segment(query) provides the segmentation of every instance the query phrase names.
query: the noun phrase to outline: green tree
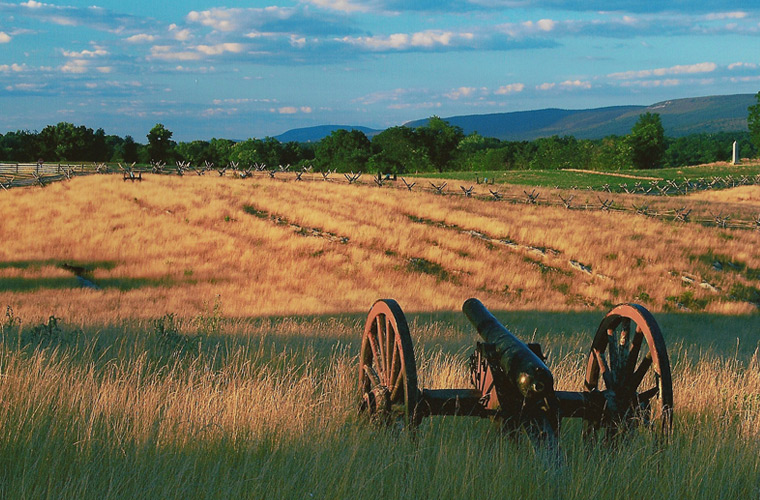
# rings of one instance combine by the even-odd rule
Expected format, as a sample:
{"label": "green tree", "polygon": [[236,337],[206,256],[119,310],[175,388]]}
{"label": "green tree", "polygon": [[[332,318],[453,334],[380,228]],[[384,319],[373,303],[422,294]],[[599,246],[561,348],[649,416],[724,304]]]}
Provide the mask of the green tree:
{"label": "green tree", "polygon": [[422,147],[415,131],[409,127],[401,126],[395,126],[387,129],[373,137],[372,142],[373,155],[368,164],[373,171],[385,173],[401,174],[412,171],[423,171],[430,170],[431,164],[427,156],[426,149]]}
{"label": "green tree", "polygon": [[162,161],[168,163],[173,160],[174,149],[176,145],[171,139],[173,133],[167,129],[162,123],[157,123],[150,131],[147,135],[148,143],[148,153],[151,160],[156,161]]}
{"label": "green tree", "polygon": [[446,121],[437,116],[432,116],[426,125],[415,129],[427,151],[427,155],[434,167],[441,172],[451,167],[459,144],[464,137],[464,133],[460,127],[451,125]]}
{"label": "green tree", "polygon": [[650,169],[661,165],[663,157],[667,147],[667,143],[659,114],[647,112],[641,115],[636,123],[633,127],[631,133],[627,138],[627,142],[631,149],[631,159],[634,167],[641,169]]}
{"label": "green tree", "polygon": [[368,160],[371,155],[371,143],[364,133],[358,130],[352,130],[338,129],[320,141],[315,151],[315,162],[318,169],[323,170],[333,170],[341,172],[365,170]]}
{"label": "green tree", "polygon": [[131,135],[127,135],[124,140],[122,147],[122,156],[124,161],[128,163],[138,162],[138,144],[134,140]]}
{"label": "green tree", "polygon": [[748,108],[748,126],[751,141],[757,151],[760,151],[760,91],[756,95],[757,103]]}

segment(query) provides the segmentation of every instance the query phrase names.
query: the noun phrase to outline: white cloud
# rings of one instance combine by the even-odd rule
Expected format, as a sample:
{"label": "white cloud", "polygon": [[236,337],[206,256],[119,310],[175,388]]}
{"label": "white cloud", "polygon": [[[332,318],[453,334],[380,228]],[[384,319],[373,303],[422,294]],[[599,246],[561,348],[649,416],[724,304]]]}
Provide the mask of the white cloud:
{"label": "white cloud", "polygon": [[706,20],[710,20],[710,21],[714,20],[737,19],[743,19],[748,17],[748,13],[741,11],[737,11],[733,12],[729,12],[715,13],[708,14],[704,16]]}
{"label": "white cloud", "polygon": [[95,50],[92,51],[88,50],[83,50],[79,52],[69,51],[64,50],[63,53],[64,56],[70,58],[89,58],[100,57],[108,55],[108,51],[107,51],[101,47],[94,46]]}
{"label": "white cloud", "polygon": [[320,7],[347,13],[356,12],[366,12],[370,9],[366,5],[358,4],[350,0],[306,0],[307,2]]}
{"label": "white cloud", "polygon": [[171,24],[169,27],[169,31],[173,33],[173,38],[178,41],[188,41],[192,36],[192,32],[188,29],[181,29],[175,24]]}
{"label": "white cloud", "polygon": [[652,76],[659,76],[672,75],[705,73],[717,70],[717,64],[712,62],[705,62],[691,65],[678,65],[667,68],[661,68],[649,70],[631,71],[608,74],[608,78],[619,79],[623,79],[646,78]]}
{"label": "white cloud", "polygon": [[548,32],[553,30],[556,24],[554,20],[548,19],[540,19],[536,24],[540,30],[547,32]]}
{"label": "white cloud", "polygon": [[621,85],[623,87],[635,87],[648,88],[667,87],[671,87],[680,85],[681,81],[677,79],[664,79],[662,80],[653,80],[631,81],[622,82]]}
{"label": "white cloud", "polygon": [[737,62],[728,65],[728,70],[733,71],[731,70],[740,69],[757,69],[758,65],[754,63]]}
{"label": "white cloud", "polygon": [[449,47],[455,45],[459,42],[466,42],[474,39],[474,34],[466,32],[460,33],[448,31],[429,30],[410,34],[404,33],[397,33],[385,36],[352,37],[346,36],[337,40],[354,46],[358,46],[373,51],[396,50],[406,50],[414,48],[418,48]]}
{"label": "white cloud", "polygon": [[110,66],[100,66],[95,69],[99,72],[105,74],[111,73],[113,70],[114,69]]}
{"label": "white cloud", "polygon": [[220,55],[226,52],[237,53],[244,51],[244,45],[237,43],[221,43],[214,45],[199,45],[194,48],[201,53],[207,55]]}
{"label": "white cloud", "polygon": [[156,36],[147,34],[137,34],[124,39],[130,43],[150,43],[155,42]]}
{"label": "white cloud", "polygon": [[[244,51],[244,45],[237,43],[221,43],[214,45],[200,45],[191,47],[187,50],[174,51],[172,46],[166,45],[155,45],[151,47],[150,52],[149,59],[169,61],[191,61],[200,60],[208,56],[217,56],[226,53],[238,53]],[[186,68],[178,67],[180,71]]]}
{"label": "white cloud", "polygon": [[307,106],[298,107],[292,106],[285,106],[278,108],[270,108],[270,112],[282,114],[296,114],[300,112],[303,113],[308,114],[312,112],[312,108]]}
{"label": "white cloud", "polygon": [[17,90],[24,91],[36,91],[45,88],[48,84],[24,83],[19,83],[21,84],[9,85],[4,88],[9,91]]}
{"label": "white cloud", "polygon": [[72,59],[63,65],[59,68],[61,72],[66,73],[79,74],[86,73],[89,68],[89,61],[82,59]]}
{"label": "white cloud", "polygon": [[560,83],[559,86],[565,89],[571,89],[575,88],[582,89],[590,89],[591,85],[590,82],[577,80],[572,81],[568,80]]}
{"label": "white cloud", "polygon": [[20,65],[16,63],[14,63],[10,65],[0,65],[0,72],[22,72],[26,70],[26,65]]}
{"label": "white cloud", "polygon": [[0,44],[7,43],[8,43],[12,40],[11,36],[4,32],[0,31]]}
{"label": "white cloud", "polygon": [[499,95],[504,95],[514,93],[518,93],[524,91],[525,85],[521,83],[513,83],[506,85],[500,87],[494,91],[494,94]]}
{"label": "white cloud", "polygon": [[548,83],[543,83],[537,86],[536,89],[544,91],[553,89],[556,85],[555,83],[550,83],[546,82]]}
{"label": "white cloud", "polygon": [[461,87],[443,95],[448,98],[454,100],[464,97],[469,97],[475,94],[479,89],[475,87]]}

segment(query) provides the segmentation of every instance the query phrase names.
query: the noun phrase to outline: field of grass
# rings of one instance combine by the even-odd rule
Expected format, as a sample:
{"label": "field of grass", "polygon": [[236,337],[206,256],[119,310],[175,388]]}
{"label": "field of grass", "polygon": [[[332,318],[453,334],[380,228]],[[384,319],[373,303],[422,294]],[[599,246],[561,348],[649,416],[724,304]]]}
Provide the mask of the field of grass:
{"label": "field of grass", "polygon": [[[756,305],[760,300],[760,232],[678,223],[618,212],[589,212],[363,185],[259,179],[147,176],[141,184],[124,183],[118,176],[91,176],[40,188],[15,189],[0,193],[0,307],[0,415],[0,498],[264,498],[633,498],[759,498],[760,490],[760,318]],[[421,384],[425,388],[468,387],[467,359],[477,335],[458,309],[471,296],[479,297],[518,337],[542,343],[559,390],[581,390],[586,356],[598,323],[612,303],[635,301],[650,308],[664,331],[673,370],[676,430],[664,447],[643,429],[614,444],[582,442],[579,421],[563,422],[560,457],[549,457],[523,439],[505,439],[489,421],[463,418],[429,418],[415,434],[375,427],[358,416],[357,358],[365,313],[377,297],[397,298],[410,320]],[[661,201],[727,210],[736,202],[727,191],[726,199]],[[100,289],[87,288],[63,265],[87,267],[86,277]],[[754,210],[751,200],[735,210]]]}
{"label": "field of grass", "polygon": [[670,180],[681,182],[686,178],[693,180],[705,178],[748,175],[753,177],[760,174],[760,162],[753,160],[746,160],[739,166],[734,166],[727,163],[719,163],[697,166],[648,170],[627,170],[616,172],[603,172],[556,170],[531,170],[464,172],[446,172],[438,174],[425,173],[420,175],[424,177],[456,180],[473,183],[478,179],[482,181],[486,178],[498,184],[514,184],[528,186],[555,187],[566,189],[574,187],[585,189],[590,186],[595,189],[600,189],[607,184],[613,187],[626,183],[631,187],[638,181],[646,183],[652,180]]}

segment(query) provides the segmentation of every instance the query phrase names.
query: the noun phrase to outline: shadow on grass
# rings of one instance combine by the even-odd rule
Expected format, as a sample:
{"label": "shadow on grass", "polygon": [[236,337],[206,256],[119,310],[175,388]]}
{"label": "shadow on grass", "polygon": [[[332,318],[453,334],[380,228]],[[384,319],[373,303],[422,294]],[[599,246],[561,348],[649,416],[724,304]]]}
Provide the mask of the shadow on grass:
{"label": "shadow on grass", "polygon": [[[58,290],[83,288],[81,283],[75,275],[70,277],[31,278],[21,277],[0,277],[0,292],[31,292],[46,289]],[[156,279],[148,278],[106,278],[96,280],[97,286],[101,289],[113,289],[121,291],[127,291],[144,288],[155,287],[167,287],[175,285],[178,282],[169,278],[160,278]]]}
{"label": "shadow on grass", "polygon": [[118,263],[115,261],[80,261],[72,260],[46,259],[44,260],[29,260],[7,261],[0,261],[0,269],[39,269],[50,266],[57,267],[62,267],[65,265],[81,267],[88,271],[92,271],[99,269],[112,270]]}

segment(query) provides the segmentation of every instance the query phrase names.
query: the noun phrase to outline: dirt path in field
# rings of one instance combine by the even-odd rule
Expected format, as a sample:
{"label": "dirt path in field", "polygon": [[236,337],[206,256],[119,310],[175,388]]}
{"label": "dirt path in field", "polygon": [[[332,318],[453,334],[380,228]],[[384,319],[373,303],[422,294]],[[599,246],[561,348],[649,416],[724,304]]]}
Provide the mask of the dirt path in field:
{"label": "dirt path in field", "polygon": [[592,174],[602,175],[615,177],[635,179],[642,180],[654,180],[659,181],[664,179],[658,177],[654,177],[638,176],[627,174],[614,173],[580,169],[563,169],[563,171],[572,172]]}

